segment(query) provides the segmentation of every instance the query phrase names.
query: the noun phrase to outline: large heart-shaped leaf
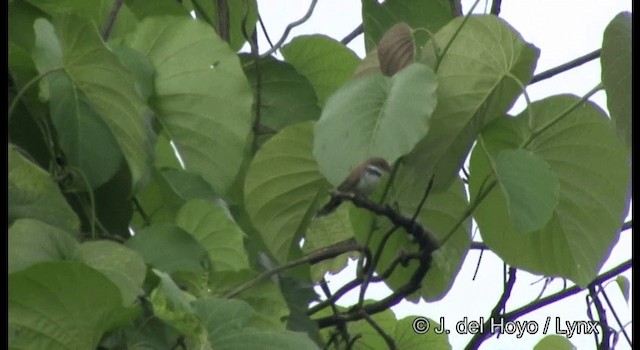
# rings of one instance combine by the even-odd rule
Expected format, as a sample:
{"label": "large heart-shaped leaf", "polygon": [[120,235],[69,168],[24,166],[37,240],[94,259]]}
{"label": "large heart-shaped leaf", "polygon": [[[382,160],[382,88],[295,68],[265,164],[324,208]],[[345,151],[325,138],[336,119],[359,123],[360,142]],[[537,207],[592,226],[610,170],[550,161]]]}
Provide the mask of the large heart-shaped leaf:
{"label": "large heart-shaped leaf", "polygon": [[[463,18],[456,18],[435,34],[435,41],[428,42],[423,52],[423,61],[433,67],[437,67],[438,86],[437,95],[438,105],[432,116],[430,131],[426,138],[419,143],[411,154],[405,160],[407,164],[422,163],[418,167],[429,170],[424,175],[428,178],[435,173],[435,189],[445,189],[456,177],[467,155],[483,126],[507,111],[521,92],[521,88],[513,79],[518,79],[525,85],[531,78],[539,52],[537,48],[524,42],[520,35],[514,29],[501,19],[494,16],[471,16],[463,26]],[[452,39],[453,41],[444,55],[443,50]],[[434,51],[434,46],[438,51],[437,55]]]}
{"label": "large heart-shaped leaf", "polygon": [[62,261],[58,262],[43,262],[9,275],[8,303],[9,307],[9,349],[95,349],[104,333],[111,328],[117,315],[123,312],[122,299],[117,286],[101,273],[79,262]]}
{"label": "large heart-shaped leaf", "polygon": [[311,35],[309,36],[299,36],[295,38],[289,43],[281,48],[281,52],[287,62],[293,66],[298,72],[307,78],[314,88],[321,107],[331,95],[350,78],[356,67],[359,61],[358,56],[344,45],[332,38],[321,35]]}
{"label": "large heart-shaped leaf", "polygon": [[176,224],[194,237],[206,250],[213,265],[215,271],[238,271],[249,268],[248,259],[243,245],[244,234],[232,219],[227,211],[219,205],[214,204],[204,200],[194,199],[184,204],[178,213],[176,219]]}
{"label": "large heart-shaped leaf", "polygon": [[[135,78],[105,45],[95,27],[89,21],[68,15],[59,15],[52,26],[46,19],[36,19],[35,26],[37,41],[32,55],[40,74],[50,74],[47,78],[51,112],[61,145],[72,166],[79,167],[93,188],[103,183],[117,171],[120,160],[120,152],[124,155],[132,174],[132,181],[134,185],[147,175],[151,152],[151,132],[144,115],[144,105],[135,90]],[[115,147],[116,141],[121,151]]]}
{"label": "large heart-shaped leaf", "polygon": [[14,222],[9,229],[8,234],[8,269],[9,273],[28,267],[38,262],[60,260],[71,260],[80,258],[78,247],[78,243],[69,233],[37,220],[29,219],[19,219]]}
{"label": "large heart-shaped leaf", "polygon": [[313,138],[311,121],[285,128],[264,144],[253,160],[248,171],[245,184],[245,205],[253,224],[259,231],[265,243],[275,258],[282,262],[286,261],[289,255],[292,243],[297,236],[304,218],[310,216],[318,196],[328,189],[328,184],[318,170],[318,166],[311,153]]}
{"label": "large heart-shaped leaf", "polygon": [[[539,229],[524,235],[514,224],[509,214],[510,207],[504,193],[495,187],[473,212],[485,243],[508,264],[535,273],[568,278],[582,286],[586,286],[596,275],[617,240],[620,228],[629,206],[629,190],[630,172],[627,152],[621,141],[617,139],[604,112],[592,103],[584,103],[554,124],[549,124],[579,100],[573,96],[556,96],[531,104],[531,110],[525,111],[515,118],[501,118],[484,131],[479,146],[474,149],[470,164],[470,190],[472,203],[476,199],[483,184],[492,172],[490,164],[503,150],[513,150],[525,145],[527,151],[546,162],[559,181],[558,203],[554,209],[550,220]],[[552,125],[542,133],[537,132],[546,125]],[[533,118],[529,120],[529,111]]]}
{"label": "large heart-shaped leaf", "polygon": [[321,117],[314,129],[314,155],[318,161],[322,173],[336,186],[344,179],[353,168],[366,159],[374,156],[383,157],[390,163],[410,152],[417,143],[426,135],[429,128],[429,120],[433,111],[436,107],[436,77],[430,68],[421,64],[412,64],[390,78],[380,75],[369,75],[352,81],[344,86],[328,100]]}
{"label": "large heart-shaped leaf", "polygon": [[217,193],[224,194],[230,187],[242,163],[251,125],[251,114],[252,94],[237,57],[224,41],[219,38],[207,24],[189,17],[146,17],[124,42],[148,56],[156,71],[155,82],[155,92],[152,98],[152,105],[161,124],[175,144],[187,169],[201,176],[210,183]]}
{"label": "large heart-shaped leaf", "polygon": [[9,145],[8,194],[8,212],[9,224],[19,218],[30,218],[39,220],[62,229],[70,234],[75,235],[79,233],[80,222],[76,214],[65,199],[57,185],[48,173],[22,156],[13,145]]}

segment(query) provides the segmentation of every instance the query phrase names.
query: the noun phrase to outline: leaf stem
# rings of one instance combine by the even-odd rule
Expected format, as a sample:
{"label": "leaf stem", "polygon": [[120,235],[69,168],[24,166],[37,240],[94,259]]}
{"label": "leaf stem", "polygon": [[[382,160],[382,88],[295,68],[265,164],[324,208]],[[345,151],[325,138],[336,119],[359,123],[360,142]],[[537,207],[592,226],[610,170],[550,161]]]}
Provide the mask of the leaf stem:
{"label": "leaf stem", "polygon": [[9,121],[17,104],[21,99],[25,92],[34,84],[48,75],[61,70],[64,70],[64,67],[58,67],[45,72],[33,78],[23,86],[18,93],[14,98],[8,110],[8,119]]}
{"label": "leaf stem", "polygon": [[543,133],[550,128],[555,125],[562,120],[578,107],[589,99],[590,97],[603,88],[602,82],[600,83],[577,101],[566,109],[556,117],[552,120],[547,123],[537,130],[533,131],[527,140],[523,144],[520,148],[525,148],[533,141]]}
{"label": "leaf stem", "polygon": [[467,22],[476,6],[479,4],[480,0],[476,0],[471,8],[467,14],[463,19],[459,27],[457,28],[452,37],[447,43],[442,53],[442,54],[436,62],[434,69],[436,73],[442,61],[452,44],[455,40]]}

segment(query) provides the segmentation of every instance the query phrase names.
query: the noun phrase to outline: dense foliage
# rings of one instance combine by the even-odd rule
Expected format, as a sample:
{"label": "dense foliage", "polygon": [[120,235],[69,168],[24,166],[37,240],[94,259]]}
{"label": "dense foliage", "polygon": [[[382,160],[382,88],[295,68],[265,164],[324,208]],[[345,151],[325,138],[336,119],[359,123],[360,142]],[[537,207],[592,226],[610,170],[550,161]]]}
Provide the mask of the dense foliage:
{"label": "dense foliage", "polygon": [[[448,293],[471,245],[472,221],[478,225],[483,249],[491,249],[512,268],[550,277],[561,277],[589,290],[628,267],[597,276],[621,232],[630,203],[631,77],[630,12],[617,15],[604,33],[601,55],[603,81],[585,96],[561,95],[527,103],[527,109],[515,117],[506,114],[529,84],[543,78],[532,76],[541,51],[495,14],[463,16],[456,1],[362,1],[363,33],[369,54],[362,60],[340,41],[321,35],[300,36],[261,54],[255,38],[259,16],[256,1],[94,0],[9,0],[9,184],[9,347],[17,349],[307,349],[450,348],[447,335],[410,333],[412,318],[396,320],[389,308],[401,300],[436,302]],[[348,197],[335,214],[317,219],[314,214],[355,165],[372,156],[384,157],[394,168],[371,198]],[[348,257],[358,260],[357,278],[330,296],[322,277],[345,268]],[[383,300],[364,300],[364,290],[376,283],[385,283],[394,292]],[[360,301],[346,309],[335,304],[345,292],[360,287]],[[609,114],[588,99],[602,88],[607,92]],[[567,346],[567,340],[549,337],[540,346]],[[599,345],[608,347],[611,334],[605,330]],[[497,308],[493,317],[518,318]],[[238,53],[247,42],[251,53]],[[475,345],[491,334],[474,337]],[[316,285],[328,293],[320,298]]]}

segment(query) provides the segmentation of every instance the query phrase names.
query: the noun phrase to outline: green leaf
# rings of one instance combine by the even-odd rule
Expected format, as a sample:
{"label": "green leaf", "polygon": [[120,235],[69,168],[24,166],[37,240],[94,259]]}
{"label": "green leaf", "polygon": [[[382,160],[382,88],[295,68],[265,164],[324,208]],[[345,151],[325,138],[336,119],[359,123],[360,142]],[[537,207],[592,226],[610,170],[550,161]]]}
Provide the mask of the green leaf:
{"label": "green leaf", "polygon": [[[306,233],[303,248],[304,254],[308,254],[318,250],[353,238],[354,234],[348,214],[349,205],[341,205],[330,215],[312,221]],[[328,260],[317,262],[310,267],[312,280],[316,282],[324,278],[327,272],[336,273],[340,271],[347,266],[347,257],[357,253],[350,252]]]}
{"label": "green leaf", "polygon": [[540,340],[534,347],[533,350],[573,350],[577,349],[565,336],[555,335],[547,335]]}
{"label": "green leaf", "polygon": [[[492,120],[504,114],[513,104],[521,91],[520,86],[514,82],[513,77],[518,78],[525,86],[530,80],[540,51],[533,46],[524,42],[520,35],[501,18],[487,16],[471,16],[456,36],[436,71],[438,80],[437,100],[438,104],[432,116],[429,134],[421,141],[407,158],[407,162],[421,162],[423,168],[428,170],[424,175],[427,179],[435,172],[434,190],[445,189],[456,177],[481,129]],[[456,18],[435,34],[435,45],[439,51],[437,56],[433,50],[434,42],[427,43],[423,52],[423,61],[435,68],[437,57],[442,57],[442,50],[454,36],[462,24],[463,18]]]}
{"label": "green leaf", "polygon": [[[588,102],[581,105],[534,139],[526,146],[526,150],[545,161],[559,181],[559,200],[550,220],[540,229],[523,236],[510,220],[507,201],[502,191],[494,188],[474,211],[474,217],[478,224],[484,242],[508,264],[534,273],[567,278],[584,287],[594,279],[618,238],[620,228],[629,208],[630,167],[625,147],[615,136],[605,113],[592,103]],[[529,111],[525,111],[515,118],[500,118],[483,132],[480,142],[483,146],[474,148],[470,163],[470,188],[471,202],[475,201],[482,185],[491,172],[489,159],[494,158],[502,151],[518,149],[538,130],[552,121],[578,101],[577,97],[565,95],[551,97],[534,103],[530,106],[533,119],[529,121]]]}
{"label": "green leaf", "polygon": [[77,262],[64,261],[60,262],[43,262],[9,275],[9,322],[9,348],[16,349],[95,349],[104,333],[112,327],[117,316],[124,311],[119,290],[109,279],[99,272],[83,264]]}
{"label": "green leaf", "polygon": [[109,241],[94,241],[82,243],[79,248],[82,255],[83,262],[101,272],[111,280],[119,288],[125,305],[132,305],[138,296],[143,294],[142,286],[146,273],[146,266],[141,256],[134,251],[120,244]]}
{"label": "green leaf", "polygon": [[623,296],[627,302],[628,304],[630,293],[630,283],[628,279],[624,276],[617,276],[616,278],[616,282],[618,285]]}
{"label": "green leaf", "polygon": [[138,51],[124,45],[112,45],[112,50],[116,55],[120,61],[127,69],[133,73],[136,79],[135,84],[136,91],[140,97],[145,101],[147,101],[153,92],[153,85],[155,72],[153,67],[147,57]]}
{"label": "green leaf", "polygon": [[631,84],[632,61],[631,40],[631,32],[632,14],[629,12],[621,12],[611,21],[605,30],[603,39],[601,59],[602,73],[602,80],[607,96],[607,106],[615,123],[618,134],[626,143],[629,148],[631,148],[632,122],[632,114],[631,109],[632,105]]}
{"label": "green leaf", "polygon": [[166,15],[190,17],[190,14],[188,10],[178,2],[173,0],[159,0],[151,1],[125,0],[126,5],[130,8],[131,12],[140,20],[146,17],[155,16],[162,16]]}
{"label": "green leaf", "polygon": [[[93,0],[89,1],[81,0],[26,0],[30,3],[53,17],[70,14],[77,16],[90,21],[95,27],[101,29],[110,14],[113,7],[113,1],[109,0]],[[131,30],[135,24],[135,18],[126,4],[122,4],[119,10],[111,31],[110,38],[119,37]]]}
{"label": "green leaf", "polygon": [[178,158],[176,152],[173,147],[170,140],[166,134],[167,133],[161,132],[156,140],[155,149],[155,159],[154,164],[157,169],[183,169],[181,162]]}
{"label": "green leaf", "polygon": [[[373,315],[372,318],[394,341],[397,348],[405,350],[431,349],[436,350],[451,350],[447,334],[437,334],[433,332],[434,328],[440,325],[432,320],[427,318],[415,316],[410,316],[397,320],[391,310],[386,311]],[[386,342],[374,328],[365,320],[361,320],[349,324],[349,332],[352,334],[360,334],[362,337],[355,342],[353,349],[386,349]],[[429,322],[429,330],[425,333],[421,334],[414,332],[414,321],[418,319],[416,322]]]}
{"label": "green leaf", "polygon": [[429,67],[421,64],[413,64],[390,78],[380,75],[370,75],[349,82],[328,100],[320,119],[315,125],[313,154],[318,161],[321,171],[333,185],[337,186],[349,173],[352,169],[364,160],[374,156],[384,157],[390,164],[400,157],[410,152],[414,147],[429,131],[430,117],[436,106],[436,90],[437,84],[435,75]]}
{"label": "green leaf", "polygon": [[350,79],[359,61],[358,56],[344,45],[334,39],[328,37],[323,35],[312,35],[308,36],[298,36],[286,45],[282,47],[281,52],[286,61],[290,64],[301,74],[307,78],[312,85],[316,93],[320,106],[323,106],[329,97],[341,86]]}
{"label": "green leaf", "polygon": [[47,16],[41,10],[25,1],[14,1],[8,3],[8,15],[11,19],[11,24],[8,28],[8,33],[9,41],[29,53],[32,49],[35,41],[35,35],[33,27],[33,22],[38,18]]}
{"label": "green leaf", "polygon": [[55,227],[39,221],[31,219],[18,219],[10,227],[8,233],[8,272],[11,273],[28,267],[38,262],[60,260],[78,260],[79,256],[78,245],[77,241],[71,237],[70,233]]}
{"label": "green leaf", "polygon": [[177,195],[161,172],[157,170],[153,170],[151,179],[145,186],[138,191],[135,198],[137,202],[136,207],[137,211],[133,214],[132,225],[134,229],[141,229],[151,224],[164,223],[173,223],[178,211],[185,201]]}
{"label": "green leaf", "polygon": [[550,219],[558,203],[558,196],[559,186],[558,179],[550,169],[548,164],[540,156],[524,150],[502,150],[494,160],[495,174],[506,199],[509,215],[515,229],[524,233],[535,231],[545,226]]}
{"label": "green leaf", "polygon": [[[53,91],[51,107],[53,118],[59,120],[55,125],[59,132],[70,139],[66,143],[65,152],[72,152],[66,155],[79,162],[74,152],[80,152],[82,160],[91,162],[92,157],[100,159],[103,153],[106,157],[103,161],[115,164],[114,155],[103,148],[111,145],[105,132],[91,130],[101,124],[100,119],[109,128],[129,166],[134,186],[147,175],[151,152],[151,133],[144,115],[145,106],[135,93],[135,77],[122,65],[118,59],[103,43],[95,27],[91,23],[79,18],[61,14],[54,23],[54,27],[44,19],[38,19],[35,24],[37,42],[33,55],[37,67],[41,74],[60,70],[46,78],[50,89],[57,89],[61,83],[64,89],[60,97]],[[93,170],[92,162],[80,169],[85,173]],[[101,137],[95,146],[90,143],[97,132]],[[67,111],[68,106],[79,111],[74,116]],[[67,98],[72,98],[71,104],[60,104]],[[78,138],[83,142],[76,146]]]}
{"label": "green leaf", "polygon": [[75,236],[79,233],[80,222],[76,214],[64,198],[57,185],[48,173],[23,157],[13,145],[9,145],[8,154],[8,181],[8,214],[9,224],[20,218],[32,218],[57,227]]}
{"label": "green leaf", "polygon": [[[38,89],[32,87],[24,92],[8,119],[8,130],[9,142],[13,143],[32,157],[36,163],[44,167],[48,166],[51,160],[52,154],[50,146],[45,139],[41,121],[51,122],[48,113],[48,107],[38,98]],[[10,41],[8,47],[8,53],[10,81],[14,84],[9,86],[9,104],[13,103],[17,94],[29,81],[37,76],[38,72],[29,52]]]}
{"label": "green leaf", "polygon": [[192,235],[204,248],[207,252],[215,271],[238,271],[249,268],[248,258],[244,248],[244,234],[230,216],[230,214],[221,206],[210,202],[198,199],[193,199],[184,204],[178,213],[176,219],[176,225]]}
{"label": "green leaf", "polygon": [[[112,178],[108,182],[97,188],[94,192],[96,218],[111,235],[116,235],[125,239],[130,237],[130,228],[133,215],[133,203],[131,197],[131,175],[125,163],[122,163],[120,168]],[[83,227],[90,227],[96,223],[91,222],[92,218],[83,216]]]}
{"label": "green leaf", "polygon": [[201,349],[211,349],[204,326],[200,319],[198,318],[190,304],[195,298],[191,295],[181,290],[171,278],[168,274],[162,272],[155,269],[153,271],[160,279],[160,283],[157,288],[152,291],[150,298],[154,311],[154,315],[178,330],[183,334],[187,336],[187,343],[191,346],[188,348]]}
{"label": "green leaf", "polygon": [[[228,16],[229,44],[234,51],[241,49],[246,41],[245,34],[250,36],[255,28],[258,17],[258,8],[256,0],[245,0],[237,1],[226,1]],[[197,18],[201,18],[212,25],[214,29],[217,28],[218,16],[217,3],[206,0],[194,0],[192,1]],[[245,24],[245,30],[243,34],[242,27]]]}
{"label": "green leaf", "polygon": [[217,193],[224,194],[229,189],[241,166],[251,125],[251,114],[252,94],[240,66],[238,58],[225,42],[216,36],[207,24],[184,17],[148,17],[141,22],[135,32],[128,36],[125,42],[147,56],[156,70],[154,95],[152,105],[162,126],[174,142],[187,169],[201,176],[211,184]]}
{"label": "green leaf", "polygon": [[[113,135],[87,97],[63,70],[59,70],[47,76],[46,81],[49,94],[49,103],[52,121],[57,133],[58,142],[65,156],[65,162],[70,166],[78,169],[83,174],[74,179],[76,187],[86,189],[94,189],[106,182],[114,175],[122,161],[122,155]],[[36,42],[33,57],[41,73],[64,66],[63,49],[52,25],[43,18],[35,21]]]}
{"label": "green leaf", "polygon": [[184,170],[170,169],[162,170],[162,175],[168,184],[179,197],[185,200],[194,199],[205,199],[211,201],[218,199],[218,197],[209,184],[199,175],[194,174]]}
{"label": "green leaf", "polygon": [[[300,122],[319,119],[320,109],[318,105],[318,100],[312,86],[306,78],[298,73],[293,66],[286,62],[279,61],[271,57],[267,57],[258,61],[260,72],[260,124],[267,128],[264,133],[274,133],[287,126]],[[257,76],[256,65],[251,56],[241,56],[245,72],[253,89],[256,90]]]}
{"label": "green leaf", "polygon": [[207,253],[203,247],[189,234],[180,228],[172,225],[164,224],[154,224],[142,230],[126,242],[126,246],[140,253],[144,259],[145,263],[165,272],[170,273],[179,271],[196,272],[195,273],[208,271],[208,260]]}
{"label": "green leaf", "polygon": [[264,350],[279,349],[319,349],[305,334],[286,331],[261,331],[248,327],[250,320],[254,317],[255,313],[249,305],[242,301],[220,299],[208,297],[192,302],[193,308],[205,325],[213,348],[217,350],[248,349]]}
{"label": "green leaf", "polygon": [[[401,22],[405,22],[413,28],[423,28],[433,33],[437,31],[446,24],[453,18],[453,12],[450,5],[453,1],[445,0],[426,1],[420,0],[388,0],[382,3],[376,0],[366,0],[362,2],[362,14],[364,29],[366,51],[369,52],[374,49],[383,36],[385,32],[395,24]],[[456,0],[457,6],[460,7],[460,1]]]}
{"label": "green leaf", "polygon": [[279,262],[287,261],[293,243],[297,236],[305,217],[309,217],[319,193],[326,191],[329,186],[319,172],[318,167],[311,153],[313,138],[311,121],[287,127],[266,142],[253,159],[247,174],[245,185],[245,205],[254,226],[259,230],[262,237],[269,250]]}

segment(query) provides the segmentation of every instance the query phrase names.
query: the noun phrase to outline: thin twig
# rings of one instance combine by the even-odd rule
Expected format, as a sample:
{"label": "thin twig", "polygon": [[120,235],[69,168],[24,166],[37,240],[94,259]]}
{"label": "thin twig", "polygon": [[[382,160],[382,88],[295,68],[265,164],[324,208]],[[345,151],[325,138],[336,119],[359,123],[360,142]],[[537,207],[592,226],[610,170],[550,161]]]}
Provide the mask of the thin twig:
{"label": "thin twig", "polygon": [[606,318],[606,313],[602,304],[598,297],[595,289],[595,285],[589,285],[589,293],[596,309],[598,314],[598,322],[603,332],[602,335],[602,339],[598,349],[605,350],[610,349],[610,343],[611,331]]}
{"label": "thin twig", "polygon": [[216,30],[219,36],[226,42],[230,42],[230,20],[229,9],[228,5],[227,0],[216,0],[216,7],[217,7],[216,11],[217,17],[216,26]]}
{"label": "thin twig", "polygon": [[433,233],[414,221],[400,214],[388,205],[383,207],[374,202],[353,195],[349,193],[334,192],[333,196],[341,199],[350,201],[357,207],[364,208],[377,215],[385,216],[387,218],[395,225],[399,226],[409,233],[421,246],[423,245],[427,247],[429,253],[431,253],[441,246]]}
{"label": "thin twig", "polygon": [[264,53],[259,57],[263,58],[272,54],[279,49],[287,38],[291,30],[297,26],[302,24],[308,20],[312,14],[318,0],[312,0],[309,8],[306,13],[302,18],[287,25],[283,34],[276,44],[271,49]]}
{"label": "thin twig", "polygon": [[398,225],[394,225],[383,237],[379,244],[375,254],[373,256],[371,263],[367,266],[366,270],[363,269],[364,274],[363,278],[363,282],[361,286],[359,295],[358,304],[361,308],[364,304],[364,298],[371,278],[375,270],[383,252],[383,250],[386,245],[386,243],[393,233],[398,229]]}
{"label": "thin twig", "polygon": [[115,0],[113,6],[101,31],[101,35],[102,39],[106,42],[110,34],[118,13],[123,3],[123,0]]}
{"label": "thin twig", "polygon": [[[508,277],[505,283],[503,292],[500,298],[492,310],[489,318],[489,322],[500,323],[504,316],[501,316],[502,313],[513,289],[516,279],[516,273],[517,269],[510,267],[508,271]],[[492,328],[486,327],[484,331],[475,335],[465,349],[477,349],[479,345],[483,342],[485,338],[494,333]]]}
{"label": "thin twig", "polygon": [[362,252],[366,249],[353,240],[346,240],[324,248],[319,249],[306,255],[299,259],[291,261],[279,267],[266,271],[254,278],[248,281],[228,292],[223,296],[226,298],[231,298],[254,286],[258,283],[268,278],[285,270],[304,264],[308,263],[312,265],[325,260],[331,259],[347,252],[354,251],[358,251]]}
{"label": "thin twig", "polygon": [[[350,336],[344,323],[336,325],[339,331],[346,343],[349,343],[350,339]],[[323,278],[320,282],[320,286],[327,299],[331,299],[331,293],[329,289],[325,279]],[[336,306],[335,303],[330,303],[332,311],[335,315],[339,313],[339,311]]]}
{"label": "thin twig", "polygon": [[358,26],[351,32],[340,41],[343,45],[347,45],[354,39],[363,33],[364,27],[363,29],[363,24],[361,24]]}
{"label": "thin twig", "polygon": [[[502,315],[503,320],[506,322],[512,321],[522,316],[563,299],[579,293],[584,290],[577,285],[570,288],[567,288],[559,292],[538,300],[522,307]],[[602,274],[595,278],[589,285],[595,285],[599,284],[624,272],[632,267],[632,261],[629,260]],[[476,333],[467,346],[467,348],[478,348],[484,339],[484,334]],[[487,320],[483,326],[487,331],[491,326],[491,320]],[[472,347],[473,343],[476,347]]]}
{"label": "thin twig", "polygon": [[367,314],[363,312],[363,317],[385,341],[387,345],[390,350],[395,350],[398,348],[397,347],[394,341],[377,323]]}
{"label": "thin twig", "polygon": [[592,60],[599,58],[601,53],[601,49],[599,49],[592,52],[568,62],[538,74],[533,77],[529,85],[536,83],[542,80],[550,78],[558,74],[569,70],[575,68]]}
{"label": "thin twig", "polygon": [[600,292],[603,296],[610,309],[611,309],[614,317],[620,328],[620,332],[622,332],[628,343],[631,347],[631,341],[618,316],[603,287],[601,285],[600,288]]}
{"label": "thin twig", "polygon": [[268,32],[264,23],[261,16],[259,14],[258,16],[258,20],[264,35],[271,48],[275,47],[274,46],[268,34]]}

